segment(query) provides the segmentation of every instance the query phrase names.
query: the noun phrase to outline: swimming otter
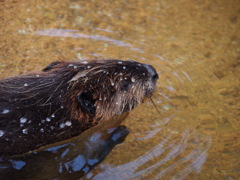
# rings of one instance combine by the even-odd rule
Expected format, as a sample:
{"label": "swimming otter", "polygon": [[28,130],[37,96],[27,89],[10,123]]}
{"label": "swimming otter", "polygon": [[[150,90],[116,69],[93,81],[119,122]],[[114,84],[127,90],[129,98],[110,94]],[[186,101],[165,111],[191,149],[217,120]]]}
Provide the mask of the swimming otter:
{"label": "swimming otter", "polygon": [[80,134],[87,129],[97,124],[102,121],[131,110],[143,101],[144,98],[150,96],[154,91],[158,75],[152,66],[134,61],[110,60],[92,60],[94,61],[70,62],[55,62],[46,67],[40,72],[4,79],[0,81],[0,156],[21,154],[38,148],[42,146],[67,139]]}

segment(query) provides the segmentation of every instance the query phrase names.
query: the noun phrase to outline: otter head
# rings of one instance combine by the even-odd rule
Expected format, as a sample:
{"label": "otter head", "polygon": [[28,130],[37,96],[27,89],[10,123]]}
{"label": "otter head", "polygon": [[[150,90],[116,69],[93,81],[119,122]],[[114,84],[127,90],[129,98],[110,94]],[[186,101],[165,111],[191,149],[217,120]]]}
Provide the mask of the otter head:
{"label": "otter head", "polygon": [[75,66],[77,73],[73,76],[69,82],[68,92],[72,92],[67,94],[67,103],[71,108],[71,116],[75,119],[83,121],[89,121],[91,118],[91,124],[98,123],[99,121],[108,119],[116,115],[118,115],[131,110],[143,101],[144,97],[149,97],[154,92],[157,79],[158,79],[158,75],[155,69],[151,65],[143,64],[133,61],[107,60],[94,60],[83,64],[79,64]]}

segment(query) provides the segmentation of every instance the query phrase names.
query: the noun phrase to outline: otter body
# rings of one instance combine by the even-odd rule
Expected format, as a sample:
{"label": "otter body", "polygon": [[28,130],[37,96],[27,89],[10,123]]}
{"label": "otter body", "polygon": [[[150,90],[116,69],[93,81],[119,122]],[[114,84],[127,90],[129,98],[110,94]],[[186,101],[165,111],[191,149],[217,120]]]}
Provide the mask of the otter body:
{"label": "otter body", "polygon": [[155,70],[152,66],[133,61],[111,60],[92,60],[94,61],[70,62],[54,62],[38,73],[34,73],[0,80],[0,156],[21,154],[38,148],[42,146],[67,139],[80,134],[86,130],[102,121],[131,110],[143,101],[144,98],[150,96],[154,91],[158,76]]}

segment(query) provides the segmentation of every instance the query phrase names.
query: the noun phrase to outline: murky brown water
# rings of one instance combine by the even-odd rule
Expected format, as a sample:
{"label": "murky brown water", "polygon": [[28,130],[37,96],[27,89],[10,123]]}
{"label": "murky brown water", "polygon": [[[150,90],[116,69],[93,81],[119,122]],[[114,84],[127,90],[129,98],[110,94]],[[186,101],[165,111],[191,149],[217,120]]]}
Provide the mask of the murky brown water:
{"label": "murky brown water", "polygon": [[160,114],[149,101],[133,111],[124,123],[131,131],[125,142],[117,146],[97,168],[89,173],[83,179],[218,179],[238,179],[240,175],[240,140],[240,108],[240,82],[240,62],[240,0],[220,0],[216,1],[200,0],[186,0],[170,1],[166,0],[130,1],[96,1],[92,0],[72,1],[63,0],[59,1],[12,1],[2,0],[0,6],[0,78],[41,69],[53,61],[60,59],[73,60],[103,58],[132,59],[151,64],[156,68],[160,76],[157,91],[153,99],[160,112]]}

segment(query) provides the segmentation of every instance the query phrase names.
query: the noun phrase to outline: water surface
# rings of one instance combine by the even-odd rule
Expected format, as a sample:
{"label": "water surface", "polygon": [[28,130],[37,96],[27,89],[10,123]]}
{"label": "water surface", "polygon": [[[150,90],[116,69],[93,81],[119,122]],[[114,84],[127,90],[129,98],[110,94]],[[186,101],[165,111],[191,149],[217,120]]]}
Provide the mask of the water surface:
{"label": "water surface", "polygon": [[2,0],[0,4],[0,78],[21,74],[30,71],[39,70],[56,60],[79,60],[116,58],[117,59],[133,59],[145,63],[152,64],[157,70],[160,76],[157,86],[157,90],[152,99],[158,110],[154,106],[151,101],[147,101],[133,111],[124,123],[131,131],[125,142],[115,147],[103,162],[82,179],[238,179],[240,175],[239,163],[240,159],[239,148],[240,125],[239,118],[240,87],[239,78],[240,70],[239,66],[240,56],[240,1],[234,0],[220,0],[216,1],[200,0],[187,0],[171,1],[163,0],[133,1],[96,1],[92,0],[72,1],[63,0],[59,1],[12,1]]}

